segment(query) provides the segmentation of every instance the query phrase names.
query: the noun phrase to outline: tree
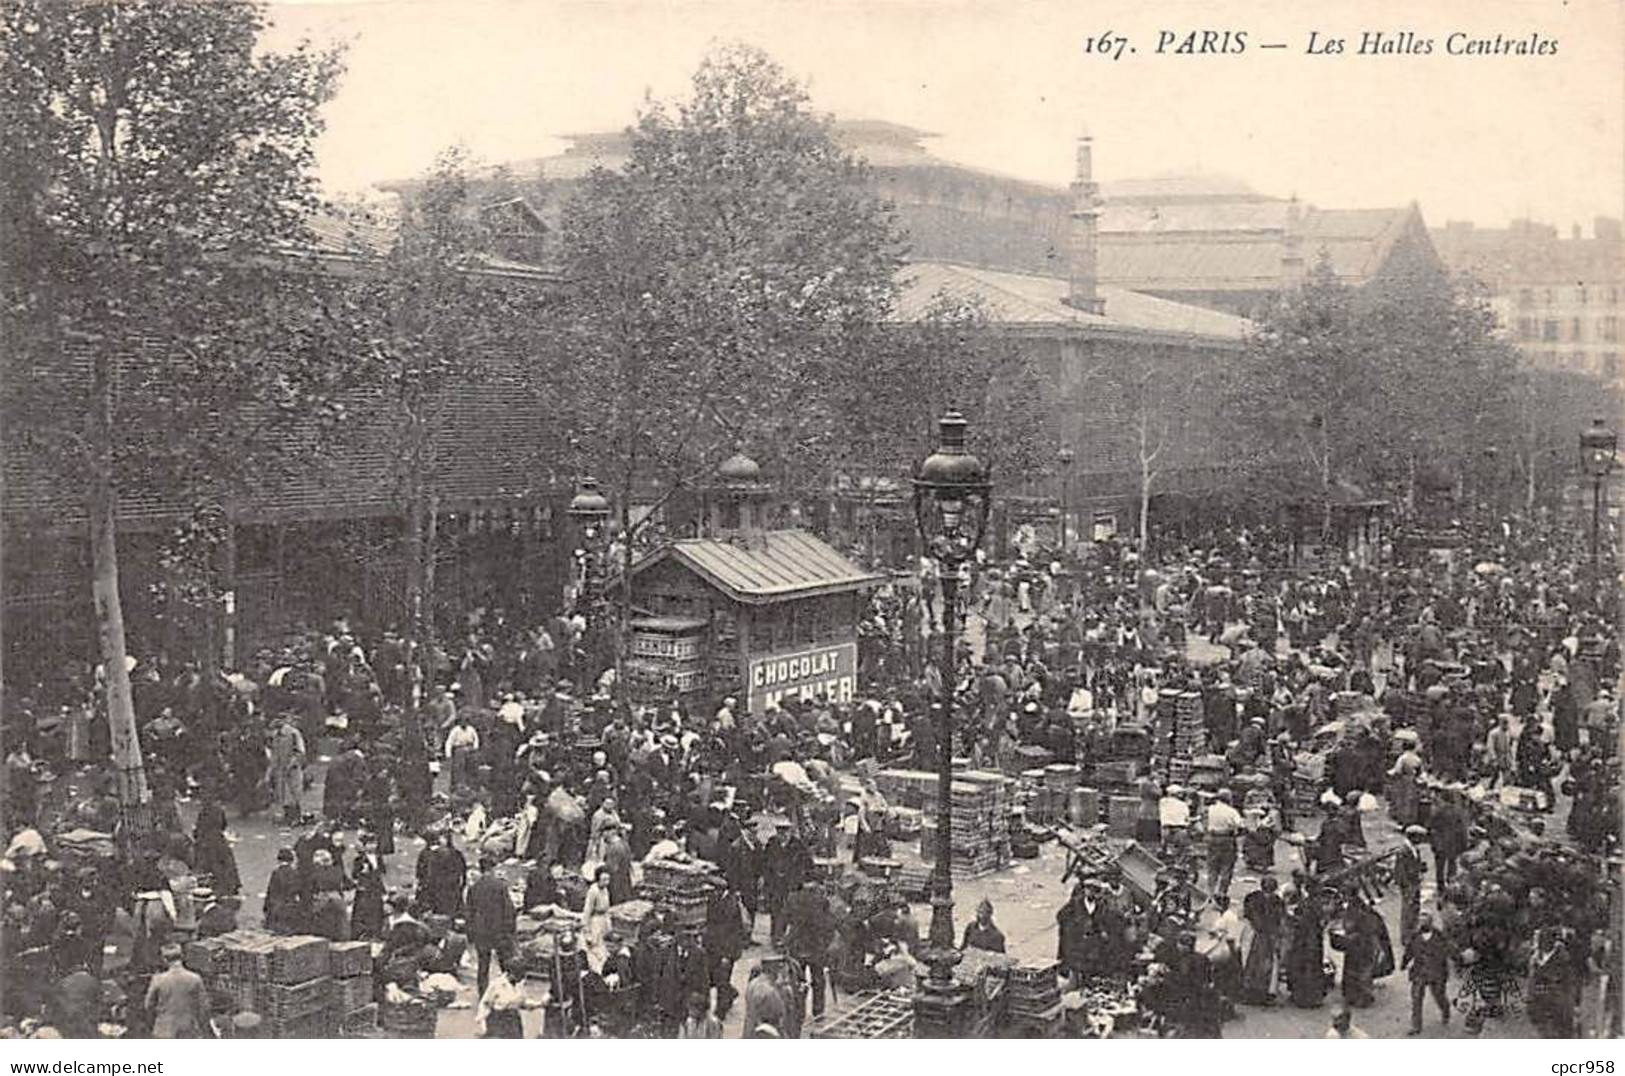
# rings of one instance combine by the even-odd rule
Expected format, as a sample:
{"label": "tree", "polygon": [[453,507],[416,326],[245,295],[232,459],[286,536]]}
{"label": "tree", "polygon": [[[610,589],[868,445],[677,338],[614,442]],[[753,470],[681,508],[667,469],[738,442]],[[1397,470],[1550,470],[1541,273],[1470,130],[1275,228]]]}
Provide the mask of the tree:
{"label": "tree", "polygon": [[568,397],[578,403],[579,466],[596,472],[619,509],[622,629],[631,612],[627,579],[643,522],[632,518],[634,502],[646,508],[645,521],[674,493],[705,475],[723,456],[746,444],[771,471],[819,486],[828,474],[819,462],[831,442],[832,414],[821,380],[863,328],[878,322],[892,293],[899,246],[890,213],[867,189],[865,167],[835,144],[829,120],[810,113],[805,92],[761,51],[736,45],[711,53],[696,72],[688,99],[674,105],[648,104],[631,130],[628,162],[618,173],[598,169],[564,211],[562,260],[573,289],[567,341],[571,373]]}
{"label": "tree", "polygon": [[93,587],[121,800],[135,829],[142,827],[147,793],[129,686],[119,578],[117,531],[120,498],[136,493],[168,503],[231,500],[287,455],[278,429],[337,417],[324,322],[309,279],[272,262],[304,239],[304,221],[317,204],[312,145],[340,70],[338,54],[301,48],[285,55],[257,52],[265,12],[250,3],[177,4],[140,0],[84,5],[18,0],[0,12],[0,246],[4,259],[4,328],[11,343],[5,387],[8,428],[33,451],[46,453],[61,479],[81,489],[92,538]]}
{"label": "tree", "polygon": [[[470,182],[468,154],[457,148],[442,151],[427,174],[405,194],[388,253],[346,282],[347,307],[356,322],[353,349],[360,357],[366,383],[375,387],[363,404],[365,422],[356,423],[356,436],[385,439],[388,491],[403,517],[404,585],[402,597],[418,685],[429,682],[434,641],[435,565],[437,558],[437,497],[460,430],[453,428],[470,398],[503,386],[535,392],[552,370],[529,352],[537,313],[546,306],[533,280],[510,281],[491,272],[492,235]],[[359,214],[353,222],[357,228],[372,224]]]}
{"label": "tree", "polygon": [[1304,281],[1262,316],[1228,395],[1238,444],[1256,472],[1266,471],[1288,498],[1330,504],[1336,482],[1356,483],[1397,496],[1408,491],[1419,465],[1462,477],[1476,470],[1482,450],[1514,426],[1515,358],[1509,347],[1494,336],[1494,320],[1481,292],[1420,260],[1393,270],[1356,291],[1339,280],[1324,255]]}
{"label": "tree", "polygon": [[905,478],[933,447],[937,420],[951,407],[960,410],[969,422],[970,448],[1009,481],[1029,480],[1043,474],[1053,454],[1054,438],[1045,421],[1047,378],[1030,354],[998,331],[978,299],[938,292],[914,321],[889,323],[850,337],[851,346],[820,389],[832,416],[829,460],[836,470],[852,478],[876,477]]}

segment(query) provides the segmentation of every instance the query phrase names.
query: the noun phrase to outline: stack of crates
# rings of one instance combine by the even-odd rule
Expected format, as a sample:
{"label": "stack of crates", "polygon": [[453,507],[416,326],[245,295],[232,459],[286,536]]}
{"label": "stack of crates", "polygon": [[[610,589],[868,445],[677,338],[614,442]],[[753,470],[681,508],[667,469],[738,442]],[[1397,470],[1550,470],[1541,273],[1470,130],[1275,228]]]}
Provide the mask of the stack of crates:
{"label": "stack of crates", "polygon": [[373,959],[370,943],[363,941],[330,944],[329,965],[332,987],[333,1009],[339,1020],[341,1033],[346,1036],[365,1036],[377,1029],[378,1007],[373,998]]}
{"label": "stack of crates", "polygon": [[705,925],[711,895],[721,884],[716,866],[702,861],[682,862],[671,860],[657,860],[645,865],[643,879],[638,891],[639,896],[651,902],[666,915],[673,926],[680,928],[699,928]]}
{"label": "stack of crates", "polygon": [[1009,1027],[1014,1035],[1025,1038],[1050,1038],[1059,1036],[1064,1026],[1064,1012],[1059,988],[1058,963],[1052,961],[1034,965],[1022,965],[1011,968],[1008,975],[1010,995],[1008,1006]]}
{"label": "stack of crates", "polygon": [[[311,936],[277,936],[260,931],[242,930],[192,944],[185,956],[186,963],[202,976],[217,1010],[254,1012],[262,1017],[268,1038],[331,1038],[340,1028],[339,1013],[333,1006],[333,990],[330,972],[330,944],[326,938]],[[370,950],[367,972],[370,1002]]]}

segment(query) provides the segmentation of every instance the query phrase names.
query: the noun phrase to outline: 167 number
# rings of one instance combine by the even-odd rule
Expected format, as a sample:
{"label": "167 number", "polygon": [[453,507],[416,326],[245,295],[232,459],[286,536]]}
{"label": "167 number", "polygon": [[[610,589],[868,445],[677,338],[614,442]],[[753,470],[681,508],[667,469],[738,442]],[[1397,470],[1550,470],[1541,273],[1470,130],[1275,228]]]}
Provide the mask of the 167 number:
{"label": "167 number", "polygon": [[1083,42],[1083,51],[1087,54],[1104,56],[1114,61],[1120,59],[1125,50],[1130,50],[1127,36],[1106,32],[1097,37],[1085,38]]}

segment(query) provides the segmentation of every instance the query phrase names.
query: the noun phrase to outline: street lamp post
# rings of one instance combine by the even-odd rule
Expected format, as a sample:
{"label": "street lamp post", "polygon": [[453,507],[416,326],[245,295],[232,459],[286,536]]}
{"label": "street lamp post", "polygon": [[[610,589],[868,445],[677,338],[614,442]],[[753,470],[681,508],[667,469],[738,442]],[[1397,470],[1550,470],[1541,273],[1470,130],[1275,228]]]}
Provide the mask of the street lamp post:
{"label": "street lamp post", "polygon": [[1063,554],[1067,547],[1067,535],[1071,470],[1075,457],[1074,452],[1070,446],[1064,444],[1057,450],[1057,458],[1061,471],[1061,508],[1060,543]]}
{"label": "street lamp post", "polygon": [[1594,418],[1592,426],[1580,434],[1580,448],[1582,464],[1592,479],[1593,489],[1592,521],[1590,543],[1591,574],[1594,586],[1600,585],[1599,566],[1599,549],[1602,513],[1602,484],[1616,465],[1617,433],[1605,425],[1603,417]]}
{"label": "street lamp post", "polygon": [[601,611],[597,606],[598,547],[602,530],[610,515],[610,506],[594,478],[585,475],[578,482],[576,491],[566,513],[579,526],[583,545],[577,554],[582,559],[582,583],[577,605],[587,619],[587,630],[583,648],[588,666],[581,674],[580,690],[584,697],[589,688],[598,654],[601,628]]}
{"label": "street lamp post", "polygon": [[916,1034],[921,1037],[956,1037],[964,1028],[960,1013],[968,993],[954,981],[953,969],[960,957],[955,946],[951,871],[952,837],[951,795],[954,717],[957,682],[958,600],[962,574],[984,537],[992,489],[985,467],[965,448],[966,421],[960,413],[950,409],[939,422],[939,446],[921,465],[912,481],[916,519],[927,555],[937,560],[943,595],[942,696],[936,733],[938,772],[938,846],[935,866],[927,961],[930,971],[916,998]]}

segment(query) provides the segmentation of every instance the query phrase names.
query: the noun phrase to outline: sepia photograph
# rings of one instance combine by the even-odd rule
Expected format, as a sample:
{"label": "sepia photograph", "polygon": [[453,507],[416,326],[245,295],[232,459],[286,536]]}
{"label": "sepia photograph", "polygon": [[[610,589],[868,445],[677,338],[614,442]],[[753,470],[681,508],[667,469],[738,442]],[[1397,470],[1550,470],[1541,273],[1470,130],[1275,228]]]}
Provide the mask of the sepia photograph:
{"label": "sepia photograph", "polygon": [[[51,1053],[54,1060],[169,1058],[137,1040],[720,1039],[897,1040],[1617,1040],[1625,1012],[1621,757],[1625,247],[1625,5],[1621,1],[1053,0],[0,0],[0,1036],[20,1059],[36,1040],[123,1040],[126,1053]],[[1613,1073],[1613,1041],[1539,1061],[1557,1076]],[[310,1064],[357,1064],[376,1044],[313,1054]]]}

